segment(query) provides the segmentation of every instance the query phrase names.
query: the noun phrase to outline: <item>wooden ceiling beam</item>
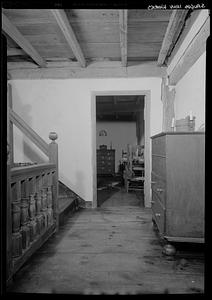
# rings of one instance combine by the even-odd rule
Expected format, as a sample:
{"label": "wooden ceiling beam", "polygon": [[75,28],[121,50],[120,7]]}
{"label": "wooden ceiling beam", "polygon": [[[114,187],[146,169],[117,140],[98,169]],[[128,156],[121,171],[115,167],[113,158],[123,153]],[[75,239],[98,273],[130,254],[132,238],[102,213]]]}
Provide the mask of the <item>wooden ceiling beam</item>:
{"label": "wooden ceiling beam", "polygon": [[127,28],[128,14],[128,10],[119,10],[119,17],[120,35],[120,40],[121,56],[122,66],[125,67],[127,66]]}
{"label": "wooden ceiling beam", "polygon": [[172,85],[176,85],[183,76],[189,71],[192,66],[206,50],[206,45],[207,39],[210,35],[210,17],[208,17],[205,22],[197,33],[184,52],[185,53],[181,56],[176,65],[169,76],[169,84]]}
{"label": "wooden ceiling beam", "polygon": [[157,62],[158,66],[163,66],[165,65],[165,61],[168,55],[170,55],[180,34],[185,22],[186,17],[188,13],[188,10],[182,9],[176,10],[178,9],[174,10],[173,11],[171,15],[167,28],[162,44],[159,54]]}
{"label": "wooden ceiling beam", "polygon": [[10,21],[3,13],[2,16],[2,26],[3,32],[4,32],[12,39],[29,55],[38,65],[42,67],[46,67],[46,62],[38,53],[30,43],[20,32]]}
{"label": "wooden ceiling beam", "polygon": [[86,66],[86,62],[82,51],[80,46],[77,40],[74,32],[72,28],[65,12],[63,9],[51,9],[51,11],[57,22],[68,44],[76,58],[82,67],[84,67]]}

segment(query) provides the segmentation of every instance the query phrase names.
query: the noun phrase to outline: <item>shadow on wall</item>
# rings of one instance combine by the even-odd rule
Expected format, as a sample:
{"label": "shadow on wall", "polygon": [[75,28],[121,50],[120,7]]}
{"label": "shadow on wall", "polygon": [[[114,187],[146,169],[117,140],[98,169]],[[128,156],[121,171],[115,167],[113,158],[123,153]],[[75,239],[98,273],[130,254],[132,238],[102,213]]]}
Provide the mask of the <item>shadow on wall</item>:
{"label": "shadow on wall", "polygon": [[[82,171],[76,171],[75,174],[75,184],[65,175],[64,174],[60,168],[60,165],[59,167],[59,180],[66,186],[80,197],[83,204],[84,203],[88,200],[86,196],[85,182],[84,175]],[[71,173],[71,168],[70,171]]]}
{"label": "shadow on wall", "polygon": [[[18,151],[23,151],[23,155],[20,156],[23,157],[26,162],[30,162],[43,163],[48,162],[48,158],[45,159],[45,153],[44,155],[40,154],[40,150],[37,150],[35,145],[34,144],[34,143],[27,139],[25,139],[25,135],[23,135],[23,139],[21,135],[20,138],[20,145],[22,145],[21,150],[18,146],[19,143],[14,145],[15,149]],[[13,84],[12,89],[12,96],[13,102],[12,106],[14,110],[23,120],[28,126],[32,127],[32,116],[31,118],[32,105],[28,104],[23,104],[21,98],[18,93],[18,92]],[[17,153],[17,158],[14,160],[20,160],[18,152]]]}
{"label": "shadow on wall", "polygon": [[44,159],[38,152],[36,152],[33,146],[33,142],[32,145],[32,146],[28,144],[24,139],[23,141],[23,145],[24,157],[25,157],[31,161],[31,162],[35,162],[39,164],[40,163],[46,163],[48,162],[48,158]]}
{"label": "shadow on wall", "polygon": [[84,180],[84,175],[82,171],[77,171],[76,174],[76,181],[75,188],[77,193],[78,190],[80,194],[78,195],[80,196],[84,199],[86,198],[84,194],[85,193]]}

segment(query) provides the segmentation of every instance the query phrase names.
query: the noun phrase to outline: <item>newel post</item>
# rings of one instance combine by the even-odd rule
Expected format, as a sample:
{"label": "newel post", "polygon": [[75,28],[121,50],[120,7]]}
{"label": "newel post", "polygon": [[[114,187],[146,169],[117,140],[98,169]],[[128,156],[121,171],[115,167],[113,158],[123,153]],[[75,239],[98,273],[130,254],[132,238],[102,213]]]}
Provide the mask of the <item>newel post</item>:
{"label": "newel post", "polygon": [[10,276],[12,271],[12,228],[12,218],[11,201],[12,203],[11,196],[11,182],[10,163],[10,148],[8,142],[7,143],[7,203],[6,207],[7,211],[6,224],[6,234],[7,238],[6,247],[6,255],[7,257],[6,270],[7,268],[6,273],[7,281],[10,280]]}
{"label": "newel post", "polygon": [[58,145],[55,141],[58,137],[57,133],[53,132],[50,132],[49,134],[49,138],[51,141],[51,143],[49,145],[49,163],[52,163],[56,165],[56,170],[53,176],[52,181],[53,189],[52,193],[53,201],[53,211],[54,217],[56,221],[56,230],[60,229],[59,228],[59,216],[58,197]]}

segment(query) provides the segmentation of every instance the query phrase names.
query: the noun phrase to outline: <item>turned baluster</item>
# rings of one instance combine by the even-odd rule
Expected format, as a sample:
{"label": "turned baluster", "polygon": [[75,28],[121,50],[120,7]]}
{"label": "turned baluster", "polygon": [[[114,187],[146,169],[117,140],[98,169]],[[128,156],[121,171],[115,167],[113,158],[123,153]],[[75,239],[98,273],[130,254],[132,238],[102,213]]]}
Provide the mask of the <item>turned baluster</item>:
{"label": "turned baluster", "polygon": [[41,234],[43,228],[42,227],[43,222],[44,224],[43,220],[43,216],[41,212],[42,205],[41,204],[41,196],[40,192],[38,192],[35,194],[35,198],[36,214],[37,229],[37,233],[40,234]]}
{"label": "turned baluster", "polygon": [[30,228],[28,223],[29,221],[28,206],[29,208],[29,199],[27,198],[22,198],[21,201],[21,225],[22,243],[22,248],[24,249],[28,248],[28,247],[30,243]]}
{"label": "turned baluster", "polygon": [[53,132],[50,132],[49,137],[49,138],[51,141],[51,143],[49,145],[49,162],[54,164],[56,165],[56,169],[54,173],[53,175],[52,173],[52,192],[53,210],[54,218],[56,222],[56,230],[60,229],[59,228],[59,217],[58,198],[58,144],[55,142],[58,137],[57,133]]}
{"label": "turned baluster", "polygon": [[47,188],[47,199],[48,215],[48,226],[53,224],[53,217],[52,202],[52,188],[53,187],[49,186]]}
{"label": "turned baluster", "polygon": [[20,232],[21,218],[21,210],[20,206],[21,202],[20,200],[17,200],[12,202],[12,249],[13,247],[12,255],[13,257],[17,257],[21,255],[22,253],[22,237]]}
{"label": "turned baluster", "polygon": [[46,188],[42,188],[44,189],[41,189],[41,209],[43,217],[43,230],[45,227],[46,229],[48,224],[47,215],[47,201]]}
{"label": "turned baluster", "polygon": [[30,194],[29,199],[29,215],[30,221],[29,225],[30,229],[30,240],[31,242],[35,239],[37,231],[36,233],[36,226],[35,213],[36,212],[35,201],[34,194]]}

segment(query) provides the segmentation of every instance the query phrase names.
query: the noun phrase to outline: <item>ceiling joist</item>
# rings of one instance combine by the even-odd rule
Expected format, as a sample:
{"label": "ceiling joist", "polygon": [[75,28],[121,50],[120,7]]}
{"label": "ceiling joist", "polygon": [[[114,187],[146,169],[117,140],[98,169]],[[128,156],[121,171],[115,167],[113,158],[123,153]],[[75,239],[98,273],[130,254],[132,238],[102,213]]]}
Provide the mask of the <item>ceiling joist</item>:
{"label": "ceiling joist", "polygon": [[80,46],[77,40],[74,32],[71,26],[66,14],[64,10],[60,9],[51,9],[51,11],[57,22],[68,44],[76,58],[82,67],[84,67],[86,66],[86,62],[82,51]]}
{"label": "ceiling joist", "polygon": [[158,66],[164,66],[166,58],[167,58],[168,54],[169,56],[180,34],[185,22],[186,17],[188,13],[188,10],[182,9],[176,10],[178,9],[174,10],[173,11],[169,21],[165,35],[163,40],[161,49],[160,50],[157,63],[158,63]]}
{"label": "ceiling joist", "polygon": [[2,26],[3,32],[4,32],[12,39],[29,55],[38,65],[42,67],[46,67],[46,62],[38,53],[34,48],[29,42],[20,32],[9,20],[3,13],[2,15]]}
{"label": "ceiling joist", "polygon": [[126,10],[119,10],[119,17],[120,35],[120,40],[121,56],[122,66],[125,67],[127,66],[127,27],[128,11]]}

